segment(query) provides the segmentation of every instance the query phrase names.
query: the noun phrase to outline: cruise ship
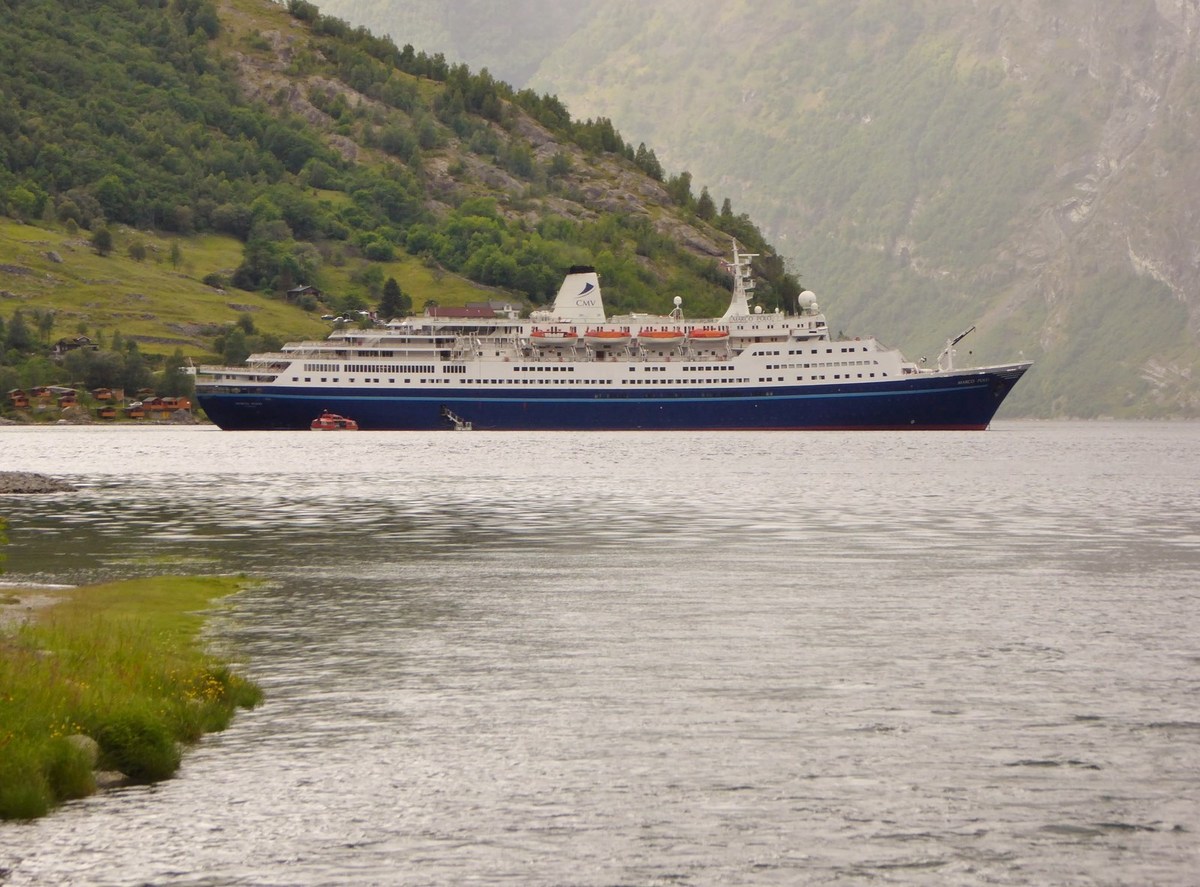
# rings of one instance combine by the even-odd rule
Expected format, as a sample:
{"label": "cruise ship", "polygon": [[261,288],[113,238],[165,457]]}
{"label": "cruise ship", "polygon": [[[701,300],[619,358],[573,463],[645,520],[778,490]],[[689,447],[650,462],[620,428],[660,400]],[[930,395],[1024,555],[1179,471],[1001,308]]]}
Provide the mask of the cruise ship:
{"label": "cruise ship", "polygon": [[307,429],[327,411],[352,419],[361,430],[697,430],[986,429],[1006,396],[1031,365],[1027,362],[972,368],[955,366],[956,346],[966,333],[950,338],[933,367],[914,362],[873,338],[833,339],[813,292],[803,291],[788,311],[753,309],[752,258],[735,244],[729,269],[734,279],[729,309],[719,318],[686,319],[679,297],[670,315],[606,316],[597,271],[584,265],[570,268],[551,308],[521,319],[514,311],[491,317],[420,316],[394,320],[372,329],[338,329],[326,340],[289,343],[278,352],[252,354],[242,367],[201,366],[196,377],[196,399],[211,421],[226,430]]}

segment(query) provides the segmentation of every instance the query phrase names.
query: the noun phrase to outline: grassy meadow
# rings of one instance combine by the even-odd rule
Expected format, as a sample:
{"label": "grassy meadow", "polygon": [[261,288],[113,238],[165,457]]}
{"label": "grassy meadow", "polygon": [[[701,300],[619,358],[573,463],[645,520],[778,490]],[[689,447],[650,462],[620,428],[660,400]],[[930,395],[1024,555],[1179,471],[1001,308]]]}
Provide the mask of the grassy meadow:
{"label": "grassy meadow", "polygon": [[[0,318],[9,319],[17,309],[25,310],[28,323],[35,309],[54,311],[54,324],[46,343],[83,334],[108,339],[118,330],[124,338],[136,340],[143,353],[169,355],[179,348],[184,355],[201,361],[210,358],[212,336],[248,313],[257,329],[286,341],[326,337],[332,326],[319,315],[338,311],[338,302],[350,295],[373,307],[378,301],[361,282],[360,275],[368,265],[377,265],[383,279],[393,277],[411,298],[418,314],[428,298],[446,306],[501,297],[493,291],[404,254],[389,262],[369,263],[357,257],[324,264],[313,283],[326,294],[326,304],[311,312],[277,297],[231,288],[219,290],[202,283],[204,276],[216,273],[227,279],[242,261],[242,244],[231,236],[213,234],[182,236],[115,226],[113,253],[101,257],[90,244],[90,231],[70,232],[61,226],[46,223],[28,224],[0,217]],[[137,261],[128,254],[136,244],[144,248],[145,258]]]}
{"label": "grassy meadow", "polygon": [[[8,318],[18,309],[54,311],[54,325],[49,341],[81,334],[110,336],[115,332],[138,340],[143,352],[169,354],[179,347],[186,356],[198,357],[208,353],[210,332],[235,322],[242,313],[251,313],[258,327],[288,339],[321,336],[329,327],[316,315],[258,293],[213,289],[201,281],[209,273],[229,274],[240,263],[242,246],[235,238],[221,235],[173,236],[118,227],[114,232],[114,252],[101,257],[89,243],[89,231],[70,232],[58,226],[36,226],[0,218],[0,316]],[[129,257],[128,250],[136,243],[145,247],[147,257],[139,262]]]}
{"label": "grassy meadow", "polygon": [[[0,819],[29,819],[44,815],[60,802],[89,795],[96,790],[96,771],[118,771],[132,782],[152,782],[173,776],[181,763],[181,744],[195,742],[204,734],[226,728],[238,707],[253,708],[262,698],[261,690],[204,650],[198,639],[206,608],[245,586],[247,580],[231,577],[154,577],[65,590],[0,593]],[[25,609],[22,603],[30,594],[55,596],[49,605]],[[88,736],[99,746],[98,760],[87,750],[77,736]]]}

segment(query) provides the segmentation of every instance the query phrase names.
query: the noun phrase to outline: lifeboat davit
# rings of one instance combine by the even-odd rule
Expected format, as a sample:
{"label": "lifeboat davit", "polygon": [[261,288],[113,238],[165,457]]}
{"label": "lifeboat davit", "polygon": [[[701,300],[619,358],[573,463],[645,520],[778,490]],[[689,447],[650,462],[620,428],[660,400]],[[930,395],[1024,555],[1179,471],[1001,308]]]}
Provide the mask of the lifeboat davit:
{"label": "lifeboat davit", "polygon": [[584,336],[585,344],[593,348],[610,348],[627,346],[632,339],[628,331],[600,329],[589,329]]}
{"label": "lifeboat davit", "polygon": [[694,340],[706,340],[710,341],[728,339],[728,331],[715,328],[707,327],[694,329],[689,333],[689,337]]}
{"label": "lifeboat davit", "polygon": [[530,335],[530,341],[536,347],[574,346],[577,342],[579,337],[575,332],[555,329],[544,330],[535,328]]}
{"label": "lifeboat davit", "polygon": [[338,430],[357,431],[359,427],[356,421],[327,411],[325,411],[310,424],[310,430]]}
{"label": "lifeboat davit", "polygon": [[675,347],[683,343],[685,339],[684,333],[678,329],[664,329],[654,330],[643,330],[639,332],[638,337],[639,345],[644,348],[658,348],[662,349]]}

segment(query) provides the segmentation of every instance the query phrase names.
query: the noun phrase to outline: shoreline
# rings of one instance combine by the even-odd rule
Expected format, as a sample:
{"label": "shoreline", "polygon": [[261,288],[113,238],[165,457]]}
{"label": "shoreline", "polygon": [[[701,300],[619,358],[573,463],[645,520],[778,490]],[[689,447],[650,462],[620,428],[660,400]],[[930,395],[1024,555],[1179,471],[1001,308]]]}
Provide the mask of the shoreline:
{"label": "shoreline", "polygon": [[224,659],[207,651],[200,631],[218,602],[254,583],[241,576],[157,576],[83,586],[23,585],[0,586],[0,701],[0,821],[34,819],[50,812],[64,802],[120,785],[153,783],[176,775],[186,749],[205,734],[226,729],[237,710],[253,708],[263,699],[259,686],[235,673]]}
{"label": "shoreline", "polygon": [[49,476],[32,472],[14,471],[0,471],[0,495],[44,494],[76,491],[76,487],[68,483]]}
{"label": "shoreline", "polygon": [[0,632],[6,631],[28,622],[35,616],[37,612],[60,601],[62,597],[73,586],[6,586],[0,583]]}

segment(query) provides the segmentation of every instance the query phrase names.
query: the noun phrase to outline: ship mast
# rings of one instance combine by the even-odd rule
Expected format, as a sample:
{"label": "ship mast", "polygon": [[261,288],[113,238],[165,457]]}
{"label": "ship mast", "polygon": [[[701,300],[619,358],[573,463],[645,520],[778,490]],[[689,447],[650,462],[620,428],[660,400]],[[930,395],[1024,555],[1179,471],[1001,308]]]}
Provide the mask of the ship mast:
{"label": "ship mast", "polygon": [[721,319],[727,320],[733,317],[744,317],[750,315],[749,301],[751,297],[750,293],[755,286],[751,270],[751,260],[760,254],[740,253],[736,238],[733,242],[733,261],[729,266],[734,278],[733,293],[729,307]]}

